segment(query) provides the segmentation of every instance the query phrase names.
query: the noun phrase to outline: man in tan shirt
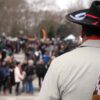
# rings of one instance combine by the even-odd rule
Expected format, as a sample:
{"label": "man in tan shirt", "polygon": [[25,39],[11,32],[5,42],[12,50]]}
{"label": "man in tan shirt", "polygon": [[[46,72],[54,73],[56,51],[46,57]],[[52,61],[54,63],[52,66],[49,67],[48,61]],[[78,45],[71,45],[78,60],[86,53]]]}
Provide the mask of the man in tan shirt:
{"label": "man in tan shirt", "polygon": [[[100,1],[94,1],[90,7],[89,9],[88,9],[77,11],[67,15],[67,19],[78,24],[82,25],[82,29],[83,33],[81,34],[85,37],[85,41],[82,45],[75,49],[71,51],[60,56],[53,60],[45,77],[41,90],[39,95],[38,100],[90,100],[92,99],[93,91],[95,88],[96,81],[100,73]],[[100,100],[99,98],[98,100]]]}

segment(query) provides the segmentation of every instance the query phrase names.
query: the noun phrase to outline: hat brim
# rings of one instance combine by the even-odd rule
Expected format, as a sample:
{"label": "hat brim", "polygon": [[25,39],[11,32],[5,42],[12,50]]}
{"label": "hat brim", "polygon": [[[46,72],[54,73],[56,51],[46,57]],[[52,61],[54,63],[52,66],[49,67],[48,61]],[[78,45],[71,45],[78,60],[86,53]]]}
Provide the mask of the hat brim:
{"label": "hat brim", "polygon": [[88,17],[86,17],[86,13],[88,12],[88,9],[83,9],[85,10],[80,10],[69,14],[65,17],[70,21],[81,25],[93,26],[98,27],[100,27],[99,25],[94,25],[92,24],[95,20]]}

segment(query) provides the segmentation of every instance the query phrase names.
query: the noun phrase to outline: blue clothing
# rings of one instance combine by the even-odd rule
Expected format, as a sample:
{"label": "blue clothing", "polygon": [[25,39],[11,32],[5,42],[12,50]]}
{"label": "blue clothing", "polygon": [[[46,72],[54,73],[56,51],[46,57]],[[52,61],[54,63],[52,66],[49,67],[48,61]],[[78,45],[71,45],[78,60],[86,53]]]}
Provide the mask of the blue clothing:
{"label": "blue clothing", "polygon": [[31,80],[29,81],[27,81],[26,84],[26,92],[31,93],[33,93],[34,90],[33,85]]}
{"label": "blue clothing", "polygon": [[42,58],[45,63],[47,64],[50,59],[49,55],[43,55],[43,58]]}
{"label": "blue clothing", "polygon": [[3,66],[2,68],[2,72],[4,77],[8,77],[10,74],[9,68],[7,66]]}

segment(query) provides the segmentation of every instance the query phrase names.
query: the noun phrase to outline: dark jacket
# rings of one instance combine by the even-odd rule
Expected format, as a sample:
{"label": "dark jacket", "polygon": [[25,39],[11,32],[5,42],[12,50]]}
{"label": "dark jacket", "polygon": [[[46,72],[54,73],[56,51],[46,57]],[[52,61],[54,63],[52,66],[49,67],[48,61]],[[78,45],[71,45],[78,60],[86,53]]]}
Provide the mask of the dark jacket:
{"label": "dark jacket", "polygon": [[44,77],[46,73],[47,69],[45,68],[45,64],[37,64],[36,67],[36,75],[39,77]]}
{"label": "dark jacket", "polygon": [[33,80],[33,76],[35,72],[35,70],[34,66],[27,66],[26,71],[26,80]]}

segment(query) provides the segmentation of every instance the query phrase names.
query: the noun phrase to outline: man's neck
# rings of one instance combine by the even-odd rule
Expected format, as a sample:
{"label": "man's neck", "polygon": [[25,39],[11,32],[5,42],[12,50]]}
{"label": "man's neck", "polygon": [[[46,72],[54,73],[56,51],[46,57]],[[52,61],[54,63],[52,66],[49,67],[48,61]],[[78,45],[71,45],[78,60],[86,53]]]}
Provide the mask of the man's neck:
{"label": "man's neck", "polygon": [[93,35],[91,36],[87,36],[87,40],[100,40],[100,36],[97,36]]}
{"label": "man's neck", "polygon": [[82,43],[86,41],[87,40],[100,40],[100,36],[94,36],[96,35],[88,36],[84,35]]}

